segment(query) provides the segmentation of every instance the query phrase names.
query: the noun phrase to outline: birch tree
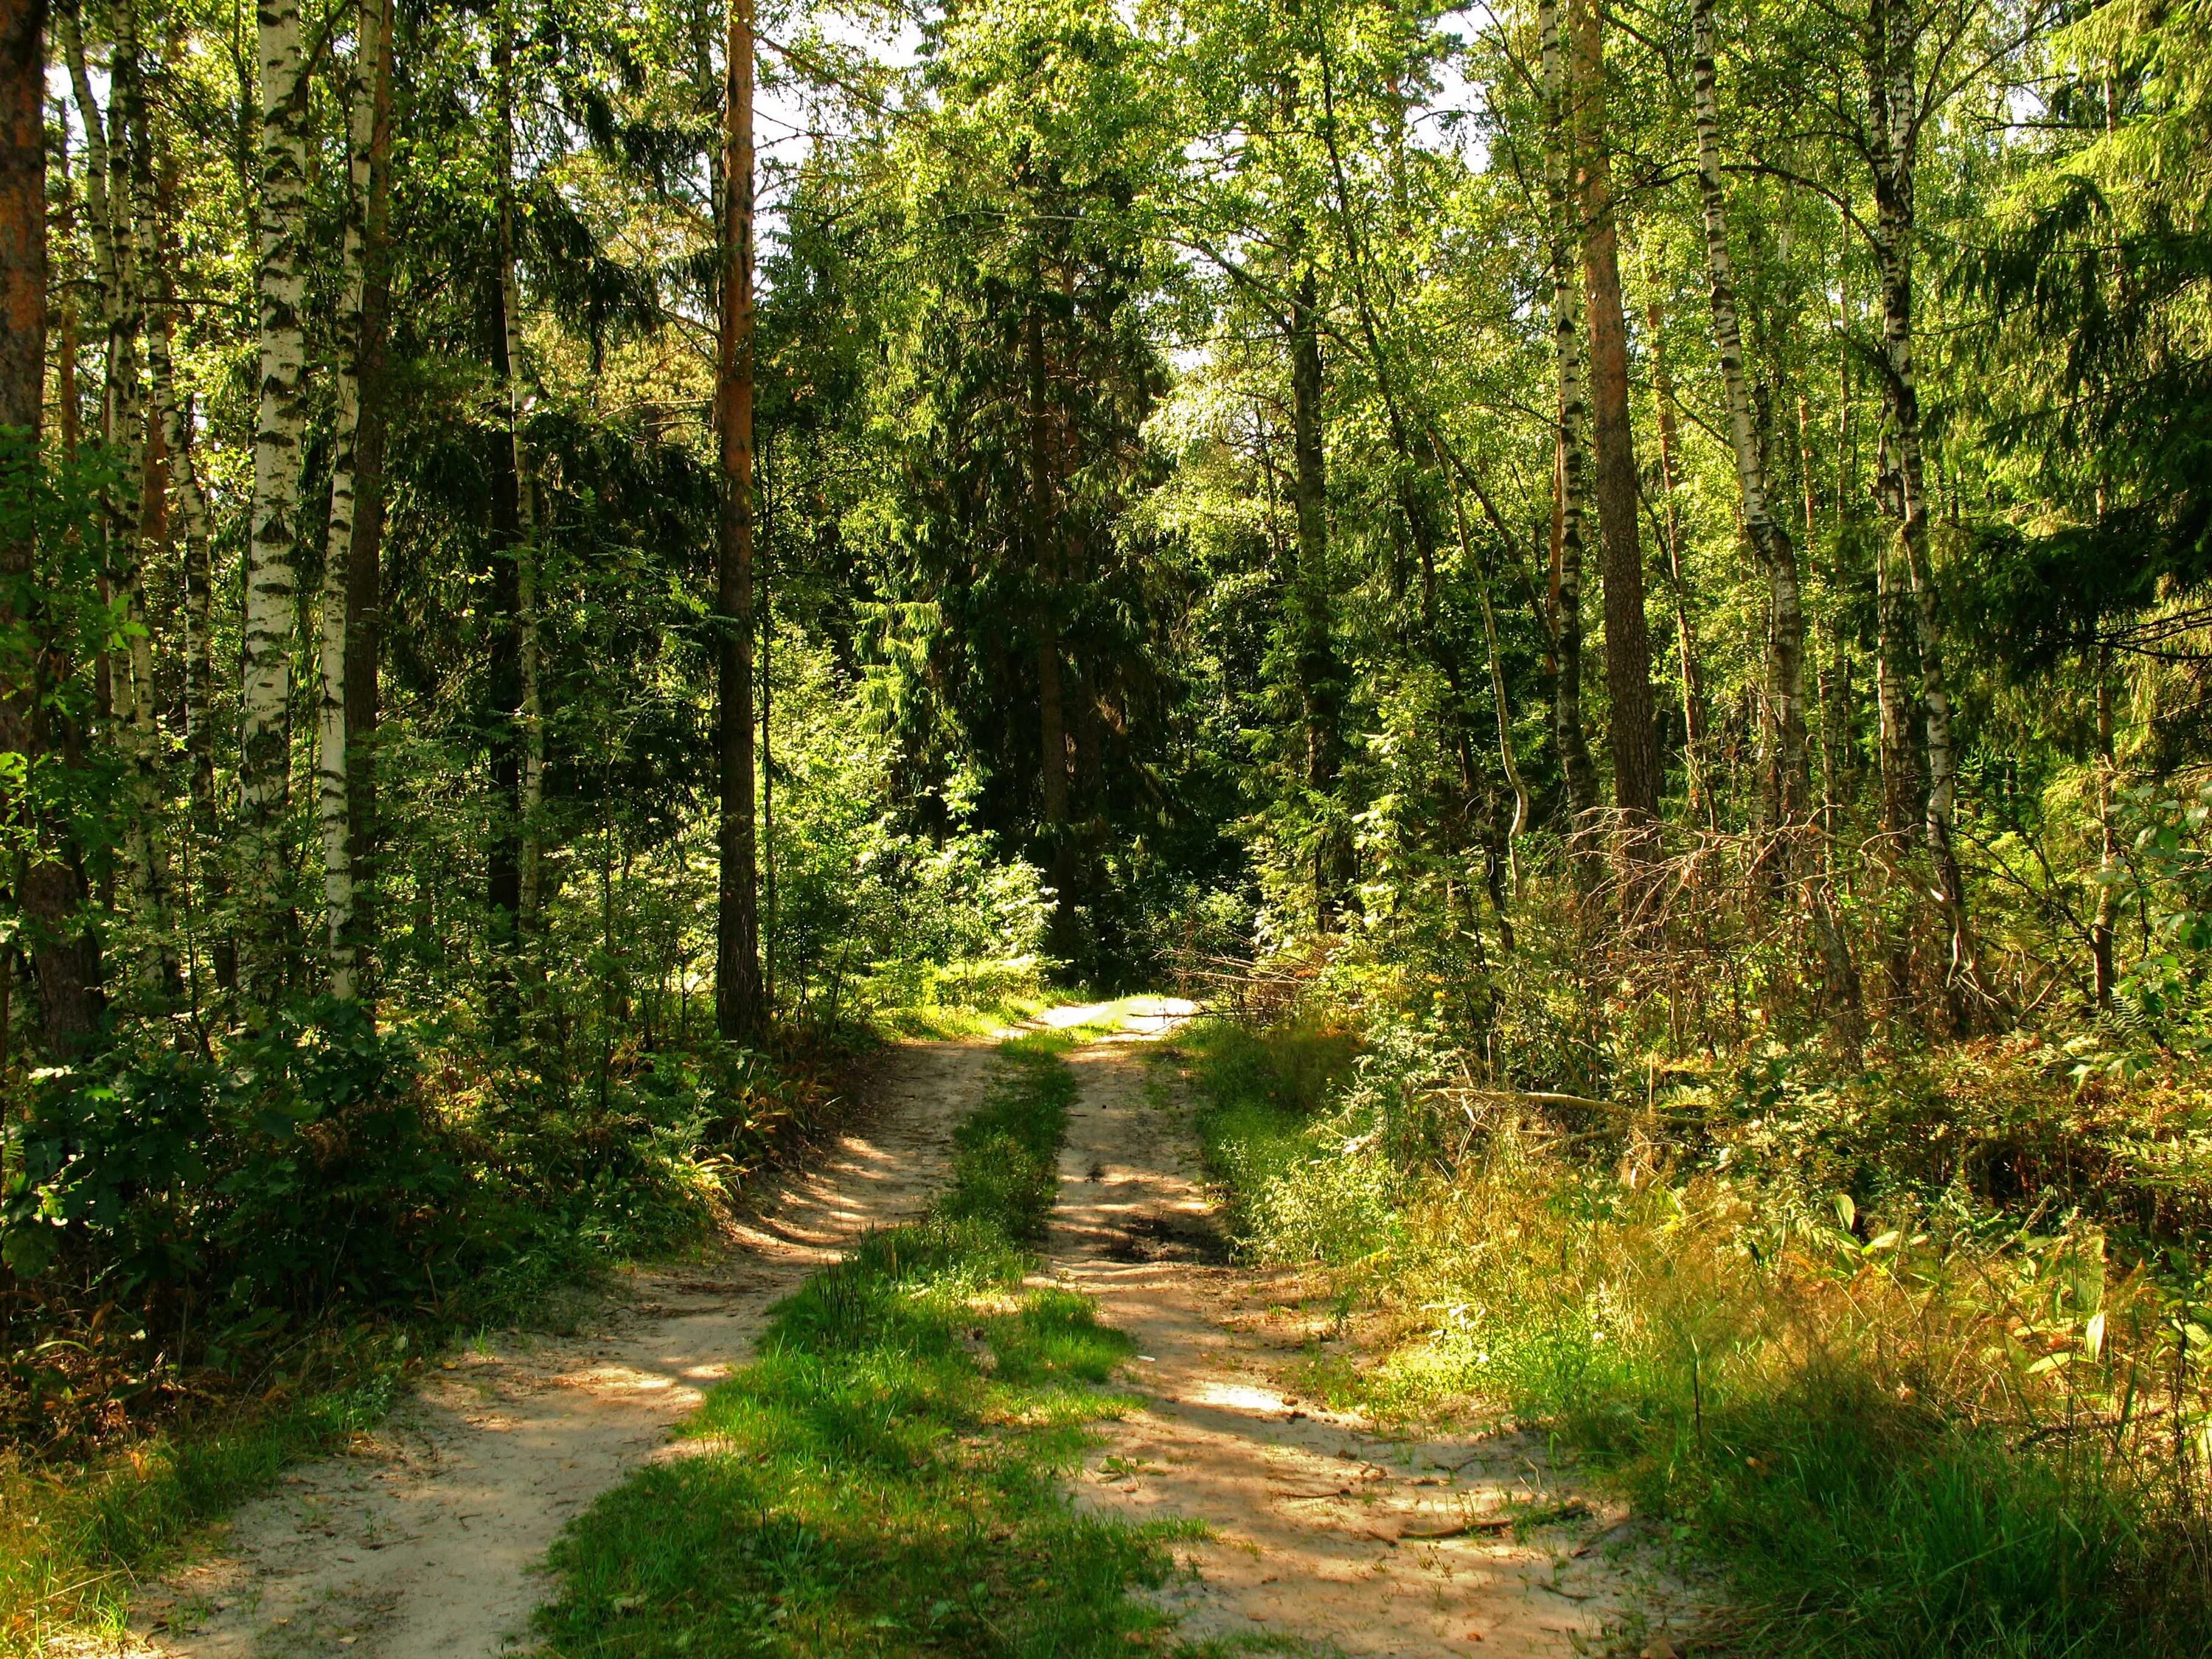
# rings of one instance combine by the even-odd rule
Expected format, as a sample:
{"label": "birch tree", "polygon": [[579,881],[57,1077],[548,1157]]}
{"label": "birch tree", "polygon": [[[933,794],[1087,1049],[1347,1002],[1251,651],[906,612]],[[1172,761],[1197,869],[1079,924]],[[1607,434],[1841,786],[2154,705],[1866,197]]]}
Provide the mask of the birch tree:
{"label": "birch tree", "polygon": [[388,21],[383,0],[360,0],[356,44],[346,78],[349,176],[342,252],[342,295],[335,327],[333,471],[320,596],[319,679],[317,735],[317,807],[324,875],[325,953],[329,991],[342,1000],[358,994],[358,951],[354,922],[355,904],[347,689],[351,559],[356,534],[356,478],[361,400],[365,229],[379,83],[386,71]]}
{"label": "birch tree", "polygon": [[1770,696],[1778,738],[1774,781],[1780,827],[1786,830],[1805,820],[1809,790],[1803,672],[1804,627],[1802,589],[1796,545],[1772,509],[1760,430],[1745,364],[1719,147],[1719,117],[1714,54],[1713,0],[1694,0],[1692,64],[1699,188],[1714,337],[1722,377],[1729,434],[1745,532],[1768,579]]}
{"label": "birch tree", "polygon": [[1917,173],[1921,133],[1934,100],[1921,82],[1918,64],[1922,27],[1911,0],[1870,0],[1864,33],[1864,70],[1875,215],[1870,240],[1879,278],[1884,398],[1883,443],[1889,464],[1886,499],[1895,521],[1894,558],[1911,592],[1919,672],[1918,693],[1928,780],[1922,835],[1935,877],[1934,894],[1948,935],[1944,978],[1957,1024],[1970,1018],[1964,996],[1975,974],[1964,885],[1954,840],[1957,781],[1951,706],[1928,541],[1928,509],[1920,393],[1914,357],[1914,244],[1917,234]]}
{"label": "birch tree", "polygon": [[259,76],[257,400],[250,522],[246,556],[240,740],[240,886],[248,951],[246,990],[254,1005],[265,1007],[282,983],[284,922],[283,823],[289,791],[290,642],[295,615],[302,437],[307,416],[305,347],[301,313],[306,290],[307,82],[299,0],[258,0],[257,40]]}

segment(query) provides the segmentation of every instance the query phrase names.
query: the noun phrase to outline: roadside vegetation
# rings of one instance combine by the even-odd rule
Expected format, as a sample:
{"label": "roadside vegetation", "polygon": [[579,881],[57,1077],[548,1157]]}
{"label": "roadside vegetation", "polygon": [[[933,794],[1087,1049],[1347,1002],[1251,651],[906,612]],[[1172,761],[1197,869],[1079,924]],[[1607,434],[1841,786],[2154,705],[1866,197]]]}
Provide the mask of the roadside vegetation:
{"label": "roadside vegetation", "polygon": [[1097,1322],[1085,1297],[1028,1284],[1057,1187],[1056,1157],[1074,1079],[1055,1053],[1072,1039],[1055,1036],[1002,1044],[985,1100],[957,1129],[951,1184],[921,1221],[875,1234],[780,1307],[755,1360],[714,1389],[672,1456],[641,1471],[580,1516],[554,1550],[561,1595],[538,1624],[550,1651],[573,1659],[746,1652],[819,1657],[953,1653],[1029,1659],[1157,1651],[1170,1638],[1163,1615],[1130,1592],[1166,1582],[1168,1528],[1140,1528],[1075,1511],[1063,1485],[1087,1443],[1085,1425],[1121,1408],[1105,1385],[1131,1345]]}
{"label": "roadside vegetation", "polygon": [[[1433,1031],[1320,998],[1267,1028],[1209,1021],[1176,1040],[1199,1095],[1201,1141],[1250,1258],[1310,1267],[1310,1295],[1340,1309],[1342,1336],[1309,1352],[1305,1387],[1384,1417],[1530,1423],[1725,1572],[1707,1639],[1716,1651],[1764,1656],[2173,1656],[2200,1654],[2212,1617],[2212,1542],[2204,1498],[2212,1371],[2201,1256],[2191,1236],[2139,1218],[2193,1214],[2206,1190],[2190,1172],[2212,1082],[2190,1066],[2137,1081],[2128,1110],[2059,1050],[2017,1038],[1825,1079],[1777,1048],[1735,1067],[1650,1073],[1648,1090],[1618,1103],[1490,1085]],[[2142,1141],[2145,1096],[2180,1133]]]}
{"label": "roadside vegetation", "polygon": [[[402,1036],[371,1032],[335,1006],[321,1027],[303,1023],[230,1050],[222,1066],[170,1054],[115,1070],[106,1091],[55,1085],[15,1141],[12,1244],[28,1284],[4,1310],[21,1345],[1,1357],[0,1393],[11,1443],[0,1451],[0,1652],[34,1651],[55,1626],[112,1629],[139,1577],[193,1530],[259,1489],[286,1464],[372,1429],[427,1358],[467,1333],[509,1327],[568,1329],[608,1268],[701,1245],[753,1174],[836,1105],[854,1039],[783,1059],[665,1052],[598,1098],[589,1091],[550,1110],[540,1090],[515,1076],[482,1078],[464,1090]],[[63,1115],[89,1106],[102,1115],[89,1125]]]}

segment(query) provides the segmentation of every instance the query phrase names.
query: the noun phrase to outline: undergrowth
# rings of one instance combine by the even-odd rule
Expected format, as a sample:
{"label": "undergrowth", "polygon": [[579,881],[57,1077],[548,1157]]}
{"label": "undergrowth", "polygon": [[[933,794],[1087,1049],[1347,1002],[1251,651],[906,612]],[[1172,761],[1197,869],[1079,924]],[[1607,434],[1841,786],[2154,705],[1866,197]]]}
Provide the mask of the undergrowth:
{"label": "undergrowth", "polygon": [[[1201,1089],[1199,1131],[1249,1254],[1316,1267],[1332,1294],[1384,1311],[1383,1352],[1352,1364],[1316,1357],[1311,1387],[1385,1414],[1511,1414],[1537,1425],[1726,1566],[1732,1588],[1706,1639],[1723,1652],[1861,1659],[2200,1656],[2212,1619],[2212,1540],[2206,1528],[2205,1312],[2186,1251],[2129,1256],[2081,1210],[1996,1207],[1958,1190],[1916,1194],[1893,1185],[1876,1208],[1788,1178],[1793,1160],[1776,1148],[1754,1175],[1668,1154],[1661,1118],[1594,1131],[1478,1109],[1479,1093],[1453,1091],[1422,1046],[1384,1030],[1360,1058],[1343,1033],[1208,1024],[1189,1030],[1179,1046]],[[1834,1146],[1797,1160],[1815,1176],[1845,1164]]]}
{"label": "undergrowth", "polygon": [[1101,1387],[1130,1349],[1127,1338],[1097,1323],[1085,1297],[1025,1284],[1054,1200],[1057,1150],[1074,1080],[1054,1051],[1070,1040],[1054,1034],[1003,1044],[986,1100],[957,1129],[951,1186],[921,1222],[876,1234],[778,1308],[758,1358],[716,1389],[689,1428],[684,1455],[645,1469],[580,1517],[553,1551],[562,1592],[539,1625],[550,1651],[575,1659],[702,1654],[1082,1656],[1159,1650],[1170,1638],[1162,1615],[1128,1593],[1166,1580],[1168,1528],[1138,1528],[1075,1511],[1061,1486],[1088,1441],[1087,1425],[1121,1408]]}
{"label": "undergrowth", "polygon": [[381,1419],[422,1359],[459,1333],[525,1324],[567,1330],[594,1273],[704,1239],[718,1211],[786,1132],[821,1115],[830,1094],[813,1076],[838,1057],[809,1054],[775,1067],[761,1057],[667,1050],[629,1065],[604,1096],[433,1054],[337,1015],[327,1024],[282,1028],[214,1061],[168,1054],[112,1056],[99,1074],[58,1079],[9,1133],[1,1231],[11,1267],[0,1272],[0,1656],[38,1651],[56,1627],[117,1631],[132,1586],[197,1528],[231,1509],[297,1458],[341,1447]]}

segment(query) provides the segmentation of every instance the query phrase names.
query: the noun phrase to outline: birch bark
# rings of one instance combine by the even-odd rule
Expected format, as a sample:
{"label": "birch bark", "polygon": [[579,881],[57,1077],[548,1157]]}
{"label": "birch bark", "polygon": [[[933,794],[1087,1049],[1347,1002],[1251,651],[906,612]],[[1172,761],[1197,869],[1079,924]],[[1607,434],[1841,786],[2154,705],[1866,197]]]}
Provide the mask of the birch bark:
{"label": "birch bark", "polygon": [[[169,925],[169,869],[161,818],[161,738],[156,718],[152,624],[145,594],[149,413],[141,360],[148,331],[147,277],[158,258],[150,123],[137,7],[131,3],[118,11],[118,118],[123,137],[127,207],[110,198],[118,222],[116,323],[111,337],[120,351],[114,362],[117,447],[121,471],[116,502],[118,586],[125,596],[128,643],[124,748],[131,768],[131,808],[125,844],[134,908],[144,936],[141,974],[149,992],[158,999],[179,982]],[[159,478],[150,483],[158,502]]]}
{"label": "birch bark", "polygon": [[1786,831],[1806,820],[1809,787],[1804,693],[1804,623],[1799,568],[1795,544],[1772,510],[1759,428],[1745,368],[1719,153],[1719,121],[1714,52],[1713,0],[1695,0],[1692,9],[1693,40],[1692,73],[1700,187],[1712,316],[1745,532],[1768,577],[1770,611],[1770,681],[1776,734],[1774,790],[1779,826]]}
{"label": "birch bark", "polygon": [[260,104],[258,145],[258,387],[250,526],[246,556],[239,765],[240,816],[239,848],[248,1000],[266,1007],[283,981],[285,924],[283,826],[289,795],[291,660],[301,492],[301,444],[307,415],[305,352],[301,315],[306,284],[305,231],[307,94],[299,0],[258,0],[257,17]]}
{"label": "birch bark", "polygon": [[1972,1019],[1966,994],[1977,977],[1964,887],[1955,848],[1956,760],[1935,585],[1929,555],[1925,460],[1913,346],[1912,242],[1916,234],[1917,149],[1921,121],[1917,73],[1917,27],[1909,0],[1871,0],[1865,40],[1870,159],[1876,210],[1871,239],[1881,295],[1886,438],[1894,468],[1889,501],[1897,525],[1893,544],[1911,592],[1914,642],[1920,660],[1919,690],[1927,786],[1922,836],[1934,871],[1934,894],[1948,935],[1943,984],[1954,1026],[1963,1030]]}
{"label": "birch bark", "polygon": [[124,630],[119,665],[106,656],[109,710],[117,720],[116,743],[126,766],[124,866],[131,908],[139,930],[138,978],[149,996],[163,995],[176,975],[167,923],[167,866],[158,822],[160,738],[155,719],[152,642],[143,582],[147,407],[139,353],[147,317],[141,277],[153,234],[150,154],[137,7],[118,7],[108,70],[111,105],[103,115],[93,88],[78,16],[73,8],[61,18],[64,49],[87,139],[87,194],[100,312],[106,337],[102,426],[116,465],[117,482],[104,499],[106,583],[123,599]]}
{"label": "birch bark", "polygon": [[348,69],[344,98],[348,118],[349,175],[341,266],[342,296],[334,325],[334,416],[332,477],[319,606],[319,693],[317,723],[317,809],[322,854],[327,985],[333,998],[349,1001],[358,994],[358,952],[355,928],[347,692],[351,556],[356,536],[357,440],[360,416],[365,229],[377,82],[382,70],[386,26],[383,0],[360,0],[356,50]]}

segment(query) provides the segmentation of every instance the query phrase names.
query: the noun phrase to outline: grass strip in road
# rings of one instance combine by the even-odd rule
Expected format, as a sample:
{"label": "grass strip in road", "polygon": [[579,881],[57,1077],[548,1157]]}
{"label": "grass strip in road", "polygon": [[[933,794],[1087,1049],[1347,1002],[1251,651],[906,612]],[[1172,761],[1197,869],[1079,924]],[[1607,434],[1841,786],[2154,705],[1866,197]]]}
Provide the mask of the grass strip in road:
{"label": "grass strip in road", "polygon": [[952,1184],[921,1222],[875,1234],[778,1308],[757,1359],[717,1387],[689,1428],[682,1455],[646,1468],[580,1516],[552,1553],[562,1595],[539,1623],[548,1650],[569,1659],[763,1654],[809,1658],[949,1654],[1041,1659],[1164,1650],[1172,1639],[1161,1614],[1130,1592],[1167,1581],[1172,1528],[1135,1528],[1075,1510],[1064,1489],[1097,1421],[1122,1408],[1101,1386],[1131,1349],[1127,1338],[1097,1323],[1086,1297],[1024,1283],[1049,1220],[1060,1138],[1075,1086],[1055,1035],[1002,1044],[982,1103],[956,1132]]}

